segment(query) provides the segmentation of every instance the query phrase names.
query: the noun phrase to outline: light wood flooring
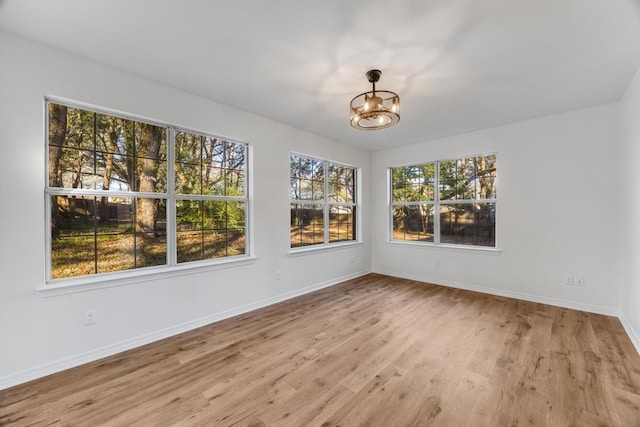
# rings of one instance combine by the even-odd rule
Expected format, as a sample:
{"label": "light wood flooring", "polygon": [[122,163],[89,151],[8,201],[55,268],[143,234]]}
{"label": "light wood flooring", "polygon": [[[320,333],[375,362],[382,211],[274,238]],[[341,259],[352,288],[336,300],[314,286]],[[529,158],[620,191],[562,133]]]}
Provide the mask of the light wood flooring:
{"label": "light wood flooring", "polygon": [[241,426],[430,426],[640,426],[640,358],[616,318],[372,274],[335,286],[16,387],[0,391],[0,425],[149,426],[166,425]]}

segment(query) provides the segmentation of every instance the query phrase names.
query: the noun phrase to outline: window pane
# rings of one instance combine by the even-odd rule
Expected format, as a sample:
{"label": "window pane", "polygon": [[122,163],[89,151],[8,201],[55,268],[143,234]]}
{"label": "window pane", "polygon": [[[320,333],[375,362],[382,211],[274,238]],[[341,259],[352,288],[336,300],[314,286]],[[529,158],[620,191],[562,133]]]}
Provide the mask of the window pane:
{"label": "window pane", "polygon": [[226,190],[225,195],[233,197],[240,197],[244,196],[245,192],[245,175],[243,169],[225,169],[226,177]]}
{"label": "window pane", "polygon": [[239,255],[246,253],[245,244],[245,202],[203,201],[204,211],[204,258],[212,258]]}
{"label": "window pane", "polygon": [[94,254],[95,246],[95,241],[94,236],[88,236],[66,237],[60,236],[52,241],[51,278],[56,279],[67,278],[86,275],[90,275],[95,273],[95,258]]}
{"label": "window pane", "polygon": [[392,192],[392,202],[406,202],[406,193],[407,181],[405,176],[403,167],[399,167],[395,168],[391,168]]}
{"label": "window pane", "polygon": [[434,242],[434,205],[423,205],[393,206],[393,240],[408,240]]}
{"label": "window pane", "polygon": [[231,228],[227,230],[227,255],[230,256],[242,255],[246,253],[246,247],[245,228]]}
{"label": "window pane", "polygon": [[118,153],[96,152],[96,174],[97,181],[95,189],[104,189],[118,191],[132,191],[135,185],[132,178],[131,172],[135,161],[134,157]]}
{"label": "window pane", "polygon": [[478,198],[477,189],[478,185],[477,176],[477,165],[474,157],[469,158],[464,158],[459,160],[459,177],[458,184],[459,192],[457,195],[457,199],[471,200]]}
{"label": "window pane", "polygon": [[299,188],[300,192],[299,197],[302,200],[313,200],[313,181],[309,179],[300,179],[299,182]]}
{"label": "window pane", "polygon": [[244,228],[245,224],[245,202],[232,202],[230,201],[226,203],[227,212],[226,210],[226,229],[233,229]]}
{"label": "window pane", "polygon": [[296,154],[291,154],[290,159],[290,177],[293,178],[299,178],[301,175],[301,156],[295,155]]}
{"label": "window pane", "polygon": [[49,185],[55,187],[85,189],[101,189],[101,178],[95,174],[95,163],[94,152],[90,151],[67,148],[50,147],[50,158],[52,153],[51,150],[56,150],[55,156],[60,156],[57,169],[50,163],[50,168]]}
{"label": "window pane", "polygon": [[95,255],[96,246],[95,235],[95,215],[96,203],[94,197],[68,196],[51,196],[51,277],[55,279],[95,274],[96,270]]}
{"label": "window pane", "polygon": [[166,133],[164,128],[143,123],[133,123],[136,125],[135,146],[136,165],[135,172],[135,190],[142,192],[162,192],[166,191]]}
{"label": "window pane", "polygon": [[441,205],[440,210],[440,239],[441,243],[468,245],[488,246],[491,247],[495,246],[495,203],[458,203],[454,204]]}
{"label": "window pane", "polygon": [[311,200],[323,200],[324,198],[324,180],[320,179],[321,180],[315,179],[311,181],[312,191],[312,195]]}
{"label": "window pane", "polygon": [[301,198],[301,187],[300,180],[299,178],[291,177],[290,180],[290,198],[293,200],[300,200]]}
{"label": "window pane", "polygon": [[329,191],[328,200],[331,202],[346,203],[355,203],[355,169],[347,166],[335,164],[329,164],[329,174],[328,179]]}
{"label": "window pane", "polygon": [[340,165],[330,164],[329,167],[329,201],[334,202],[347,202],[346,192],[346,168]]}
{"label": "window pane", "polygon": [[443,161],[439,162],[440,195],[439,196],[440,200],[453,200],[457,198],[458,177],[457,172],[457,163],[454,159],[447,161]]}
{"label": "window pane", "polygon": [[94,113],[92,112],[53,103],[48,103],[49,132],[49,146],[61,146],[79,149],[94,150],[93,128],[94,128]]}
{"label": "window pane", "polygon": [[166,232],[166,199],[137,198],[136,201],[136,209],[135,228],[136,234],[135,243],[136,247],[135,256],[135,267],[138,268],[150,266],[164,265],[167,263]]}
{"label": "window pane", "polygon": [[291,203],[291,226],[290,237],[291,247],[305,246],[324,243],[324,217],[323,208],[321,204],[313,204]]}
{"label": "window pane", "polygon": [[245,146],[242,144],[215,139],[204,148],[203,153],[207,156],[205,159],[205,175],[204,194],[210,194],[230,196],[244,196],[244,188]]}
{"label": "window pane", "polygon": [[420,193],[420,201],[433,201],[435,196],[434,192],[435,190],[435,167],[434,163],[428,163],[420,166],[421,170]]}
{"label": "window pane", "polygon": [[176,203],[176,227],[177,259],[179,263],[183,262],[194,261],[203,259],[203,253],[202,230],[203,218],[202,201],[188,200],[181,200]]}
{"label": "window pane", "polygon": [[175,191],[179,194],[202,194],[201,183],[201,178],[202,174],[200,165],[185,163],[175,163],[175,176],[176,184]]}
{"label": "window pane", "polygon": [[136,268],[166,265],[167,263],[166,233],[142,233],[136,235]]}
{"label": "window pane", "polygon": [[203,162],[203,146],[206,142],[207,138],[193,133],[181,131],[175,131],[175,150],[176,154],[175,173],[175,191],[179,194],[202,194]]}
{"label": "window pane", "polygon": [[245,222],[245,202],[209,201],[198,201],[182,200],[177,203],[178,228],[177,235],[177,248],[178,262],[184,262],[238,255],[246,253]]}
{"label": "window pane", "polygon": [[214,167],[211,162],[204,164],[202,171],[202,185],[201,194],[212,195],[225,195],[225,177],[226,171],[224,168]]}
{"label": "window pane", "polygon": [[227,151],[225,174],[226,178],[226,187],[225,196],[245,196],[245,190],[246,146],[240,143],[225,141],[225,148]]}
{"label": "window pane", "polygon": [[350,241],[355,239],[355,228],[356,224],[355,219],[355,206],[331,206],[329,214],[329,242]]}
{"label": "window pane", "polygon": [[405,191],[406,202],[416,201],[420,201],[420,188],[422,179],[421,174],[421,168],[414,165],[404,167]]}
{"label": "window pane", "polygon": [[97,201],[99,220],[96,224],[97,273],[126,270],[135,268],[135,231],[133,198],[117,198],[103,197]]}
{"label": "window pane", "polygon": [[497,166],[495,153],[491,155],[479,156],[476,159],[478,172],[479,188],[479,198],[484,199],[496,198],[496,168]]}
{"label": "window pane", "polygon": [[184,230],[182,231],[177,231],[176,235],[177,253],[177,262],[179,263],[202,260],[203,256],[202,252],[203,246],[202,240],[203,236],[201,230]]}
{"label": "window pane", "polygon": [[356,197],[356,170],[353,168],[348,168],[345,172],[346,184],[345,191],[346,189],[344,201],[350,203],[356,203],[357,198]]}

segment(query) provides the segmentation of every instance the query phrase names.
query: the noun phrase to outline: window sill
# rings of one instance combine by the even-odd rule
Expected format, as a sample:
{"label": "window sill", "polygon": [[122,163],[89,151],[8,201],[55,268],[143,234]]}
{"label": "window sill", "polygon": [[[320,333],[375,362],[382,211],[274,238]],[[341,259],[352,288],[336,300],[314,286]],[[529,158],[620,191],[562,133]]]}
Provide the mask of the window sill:
{"label": "window sill", "polygon": [[441,249],[459,252],[480,253],[488,255],[499,255],[502,251],[501,249],[493,247],[488,247],[464,245],[440,244],[436,244],[427,242],[423,242],[397,241],[389,240],[385,243],[392,245],[397,245],[411,247],[416,247],[434,249]]}
{"label": "window sill", "polygon": [[208,261],[186,265],[154,267],[137,271],[130,271],[86,277],[66,279],[48,283],[36,289],[42,297],[50,297],[74,293],[84,292],[144,282],[149,282],[154,280],[193,274],[209,271],[237,267],[253,263],[258,258],[251,256],[240,256],[213,262]]}
{"label": "window sill", "polygon": [[287,256],[293,257],[309,255],[315,253],[329,251],[336,249],[343,249],[363,245],[363,242],[359,241],[352,241],[354,242],[340,243],[326,244],[309,246],[298,248],[291,248]]}

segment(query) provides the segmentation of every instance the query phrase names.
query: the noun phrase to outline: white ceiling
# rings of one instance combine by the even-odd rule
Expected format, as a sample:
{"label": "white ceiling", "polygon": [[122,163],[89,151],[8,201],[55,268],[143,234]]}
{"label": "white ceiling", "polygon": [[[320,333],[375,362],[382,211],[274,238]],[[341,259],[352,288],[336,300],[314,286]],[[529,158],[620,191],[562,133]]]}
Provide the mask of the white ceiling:
{"label": "white ceiling", "polygon": [[[52,45],[141,76],[314,133],[371,150],[378,150],[619,100],[640,65],[640,0],[321,0],[168,0],[0,0],[0,30]],[[352,97],[371,88],[364,73],[374,67],[384,71],[377,88],[399,92],[403,112],[398,126],[380,131],[358,131],[349,126],[348,104]]]}

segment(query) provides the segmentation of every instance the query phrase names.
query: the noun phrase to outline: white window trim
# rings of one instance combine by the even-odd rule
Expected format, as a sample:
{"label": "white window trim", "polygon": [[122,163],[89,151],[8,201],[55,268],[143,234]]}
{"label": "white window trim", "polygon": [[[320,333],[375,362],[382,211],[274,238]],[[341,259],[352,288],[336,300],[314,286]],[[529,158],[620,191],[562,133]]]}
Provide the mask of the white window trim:
{"label": "white window trim", "polygon": [[[499,248],[498,241],[498,221],[499,211],[497,198],[483,199],[440,200],[440,193],[439,188],[440,180],[439,163],[445,161],[457,160],[465,157],[475,157],[489,155],[495,155],[497,160],[497,152],[489,152],[485,153],[461,156],[452,158],[391,166],[387,167],[387,195],[388,207],[387,211],[388,217],[387,239],[385,243],[418,247],[427,247],[453,250],[458,251],[481,253],[490,253],[499,254],[503,251]],[[440,243],[440,212],[438,207],[442,205],[453,204],[469,204],[478,203],[495,203],[495,232],[494,246],[467,245],[446,243]],[[429,164],[433,162],[435,171],[434,184],[434,198],[432,201],[417,202],[393,202],[393,188],[392,169],[409,166]],[[422,204],[434,205],[434,242],[403,240],[397,240],[393,238],[393,210],[394,206],[415,206]],[[496,175],[496,183],[499,177]]]}
{"label": "white window trim", "polygon": [[[45,96],[43,105],[45,153],[44,161],[45,169],[44,179],[45,215],[45,273],[44,284],[35,289],[44,296],[48,296],[87,291],[144,282],[156,278],[172,277],[244,265],[255,261],[253,239],[253,218],[252,145],[246,141],[209,132],[175,125],[102,107],[54,96]],[[49,116],[47,107],[49,103],[55,103],[71,107],[131,120],[166,128],[167,132],[167,193],[154,193],[109,191],[109,196],[133,198],[154,198],[167,200],[167,265],[153,266],[58,279],[51,279],[51,270],[52,252],[50,195],[63,195],[104,196],[105,191],[86,189],[65,189],[49,186],[48,176],[49,142]],[[175,131],[183,131],[244,145],[245,149],[245,197],[198,195],[176,195],[174,186],[175,174]],[[177,263],[175,201],[185,199],[236,201],[245,203],[245,254],[183,263]]]}
{"label": "white window trim", "polygon": [[497,255],[502,253],[502,249],[495,247],[480,246],[478,245],[459,245],[442,243],[438,244],[431,242],[401,241],[402,240],[388,240],[384,243],[391,245],[398,245],[406,247],[410,247],[434,249],[441,249],[474,253],[483,253],[489,255]]}
{"label": "white window trim", "polygon": [[[289,153],[289,160],[292,155],[299,156],[323,162],[326,170],[329,164],[344,166],[355,170],[355,187],[356,193],[355,202],[351,203],[328,202],[329,183],[325,172],[324,189],[324,199],[322,202],[311,200],[308,201],[289,198],[289,209],[293,203],[322,203],[323,207],[323,215],[326,220],[324,230],[324,243],[318,244],[295,247],[291,247],[291,243],[289,238],[289,256],[307,255],[312,253],[341,248],[362,244],[361,233],[362,228],[361,196],[362,192],[361,175],[362,171],[359,167],[342,162],[325,159],[315,156],[293,151]],[[349,241],[329,242],[329,207],[334,206],[346,205],[350,205],[356,208],[356,239]],[[289,186],[291,177],[290,160],[289,161]],[[289,197],[291,192],[290,187],[288,187]]]}

